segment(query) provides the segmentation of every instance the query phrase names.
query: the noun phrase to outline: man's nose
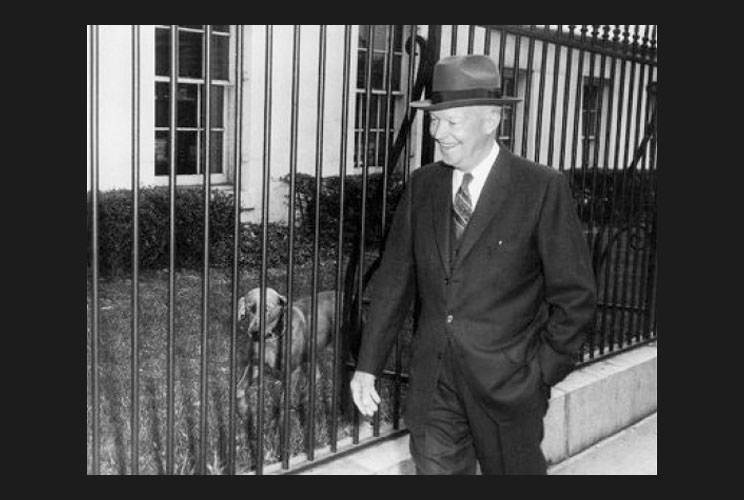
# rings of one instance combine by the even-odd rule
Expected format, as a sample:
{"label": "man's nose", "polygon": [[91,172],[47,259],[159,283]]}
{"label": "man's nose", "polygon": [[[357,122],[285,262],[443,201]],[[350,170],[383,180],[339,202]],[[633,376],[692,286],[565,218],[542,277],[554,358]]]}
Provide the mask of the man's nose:
{"label": "man's nose", "polygon": [[431,129],[431,135],[435,140],[439,140],[443,138],[447,135],[447,127],[440,122],[437,124],[432,124]]}

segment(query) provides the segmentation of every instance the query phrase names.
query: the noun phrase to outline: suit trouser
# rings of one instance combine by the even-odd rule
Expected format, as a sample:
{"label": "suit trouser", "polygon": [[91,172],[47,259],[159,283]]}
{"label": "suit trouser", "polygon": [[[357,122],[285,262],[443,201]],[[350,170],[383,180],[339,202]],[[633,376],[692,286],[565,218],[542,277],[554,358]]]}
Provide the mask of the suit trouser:
{"label": "suit trouser", "polygon": [[545,475],[547,467],[540,445],[544,432],[543,419],[547,406],[535,410],[508,422],[498,422],[488,415],[469,388],[453,358],[453,351],[448,342],[442,361],[440,376],[430,409],[425,424],[411,430],[410,447],[418,475],[448,474],[476,474],[476,459],[484,475],[516,474],[527,475]]}

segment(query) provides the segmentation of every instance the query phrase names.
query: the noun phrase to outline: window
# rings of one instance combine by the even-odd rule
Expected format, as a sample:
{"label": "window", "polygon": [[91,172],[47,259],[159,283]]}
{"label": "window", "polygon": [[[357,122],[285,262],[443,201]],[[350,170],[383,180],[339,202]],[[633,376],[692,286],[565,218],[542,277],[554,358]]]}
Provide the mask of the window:
{"label": "window", "polygon": [[[502,106],[502,117],[499,127],[498,138],[499,142],[509,150],[513,151],[514,134],[515,128],[516,104],[507,104]],[[518,96],[514,68],[504,68],[502,76],[502,95],[514,97]]]}
{"label": "window", "polygon": [[[178,63],[179,67],[177,101],[177,146],[176,175],[203,175],[206,162],[204,152],[206,112],[205,99],[204,51],[205,25],[178,25],[179,46]],[[226,126],[227,122],[226,115],[230,90],[230,53],[231,25],[212,25],[212,46],[211,73],[212,81],[210,170],[212,174],[225,174]],[[156,27],[155,88],[155,176],[168,176],[170,171],[169,151],[170,101],[170,26],[160,25]]]}
{"label": "window", "polygon": [[[360,169],[364,163],[368,166],[383,166],[385,155],[385,138],[387,133],[388,147],[392,147],[395,137],[395,124],[400,121],[395,116],[404,112],[400,109],[403,105],[405,80],[404,73],[407,73],[407,64],[404,68],[404,37],[409,34],[410,28],[403,25],[359,25],[358,60],[356,90],[356,113],[354,166]],[[369,143],[364,157],[364,139],[367,121],[366,79],[368,62],[371,57],[371,75],[369,105],[370,118],[369,123]],[[390,105],[389,122],[386,122],[387,86],[389,78],[392,96]],[[392,28],[392,60],[388,61],[391,55],[389,39]],[[372,47],[369,39],[374,38]],[[391,74],[387,75],[389,65]]]}
{"label": "window", "polygon": [[585,78],[583,83],[581,116],[582,124],[582,136],[581,140],[582,148],[582,159],[584,165],[589,165],[593,162],[598,149],[600,148],[601,126],[602,117],[606,114],[608,103],[606,102],[608,98],[609,81],[596,78]]}

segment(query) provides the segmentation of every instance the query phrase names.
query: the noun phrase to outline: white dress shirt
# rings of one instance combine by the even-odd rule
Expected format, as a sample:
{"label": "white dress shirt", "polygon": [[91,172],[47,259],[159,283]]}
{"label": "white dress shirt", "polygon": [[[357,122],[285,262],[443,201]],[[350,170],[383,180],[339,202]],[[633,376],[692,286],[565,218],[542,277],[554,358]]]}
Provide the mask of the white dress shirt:
{"label": "white dress shirt", "polygon": [[[468,187],[473,210],[475,210],[479,197],[488,175],[499,153],[499,145],[494,141],[493,146],[489,154],[477,165],[469,172],[474,176]],[[452,194],[453,204],[457,192],[462,182],[465,173],[457,169],[454,169],[452,180]]]}

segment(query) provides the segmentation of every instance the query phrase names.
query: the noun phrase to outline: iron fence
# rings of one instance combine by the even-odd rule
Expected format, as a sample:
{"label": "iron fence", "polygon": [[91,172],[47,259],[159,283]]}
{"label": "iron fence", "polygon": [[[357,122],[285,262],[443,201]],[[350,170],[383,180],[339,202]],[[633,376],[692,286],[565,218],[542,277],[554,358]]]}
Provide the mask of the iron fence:
{"label": "iron fence", "polygon": [[[426,135],[428,116],[417,117],[407,104],[430,93],[434,62],[448,54],[481,53],[496,58],[507,90],[524,101],[505,111],[500,140],[514,152],[561,170],[570,180],[591,253],[600,297],[595,332],[588,339],[578,362],[586,364],[656,338],[656,25],[439,25],[318,27],[313,40],[303,26],[293,25],[290,37],[277,43],[274,26],[218,28],[218,33],[232,33],[232,123],[234,138],[228,147],[233,168],[229,266],[215,266],[215,237],[220,230],[213,213],[215,188],[212,179],[215,122],[224,127],[214,104],[212,73],[216,57],[212,26],[198,27],[202,73],[199,152],[202,168],[201,265],[196,276],[179,267],[178,200],[186,187],[179,186],[179,120],[188,112],[179,96],[182,35],[186,25],[168,25],[168,100],[167,251],[168,269],[154,274],[140,268],[146,229],[142,224],[142,136],[151,132],[143,123],[141,26],[131,26],[131,212],[131,263],[125,273],[127,294],[100,273],[102,220],[100,87],[102,58],[99,25],[89,29],[89,73],[88,452],[88,473],[291,473],[401,432],[401,407],[405,397],[407,355],[414,313],[401,333],[379,385],[385,401],[370,425],[361,422],[345,391],[364,317],[366,284],[377,266],[390,215],[413,166],[437,159],[433,141]],[[253,285],[259,289],[261,304],[266,304],[270,287],[279,288],[289,306],[282,313],[287,326],[278,354],[265,336],[271,320],[265,308],[257,308],[260,337],[254,344],[238,316],[240,300]],[[283,267],[276,266],[276,233],[272,233],[277,125],[289,129],[286,218]],[[292,305],[307,295],[310,299],[306,369],[292,371]],[[314,92],[314,169],[309,175],[299,171],[302,101]],[[251,58],[263,61],[263,79],[257,106],[254,81],[250,100],[257,111],[245,116],[246,52],[256,46]],[[332,341],[321,350],[317,346],[321,289],[333,289]],[[246,233],[244,193],[248,184],[259,186],[258,221],[254,231]],[[246,161],[245,131],[248,120],[261,122],[260,159]],[[277,121],[277,91],[284,80],[289,80],[289,122]],[[272,352],[282,359],[278,373],[258,361],[253,379],[252,360],[264,360]],[[318,63],[311,83],[301,64],[308,58]],[[276,51],[290,45],[290,65],[281,66]],[[340,67],[328,55],[335,42],[342,43]],[[258,241],[254,257],[245,262],[246,239]],[[326,146],[334,134],[339,156],[329,159]],[[366,58],[354,57],[362,43],[366,44]],[[329,93],[333,81],[341,81],[338,93]],[[372,95],[383,101],[374,111]],[[339,37],[328,43],[331,27]],[[127,319],[127,328],[116,327],[121,318]],[[354,128],[363,133],[351,141]],[[164,300],[147,303],[155,295]]]}

